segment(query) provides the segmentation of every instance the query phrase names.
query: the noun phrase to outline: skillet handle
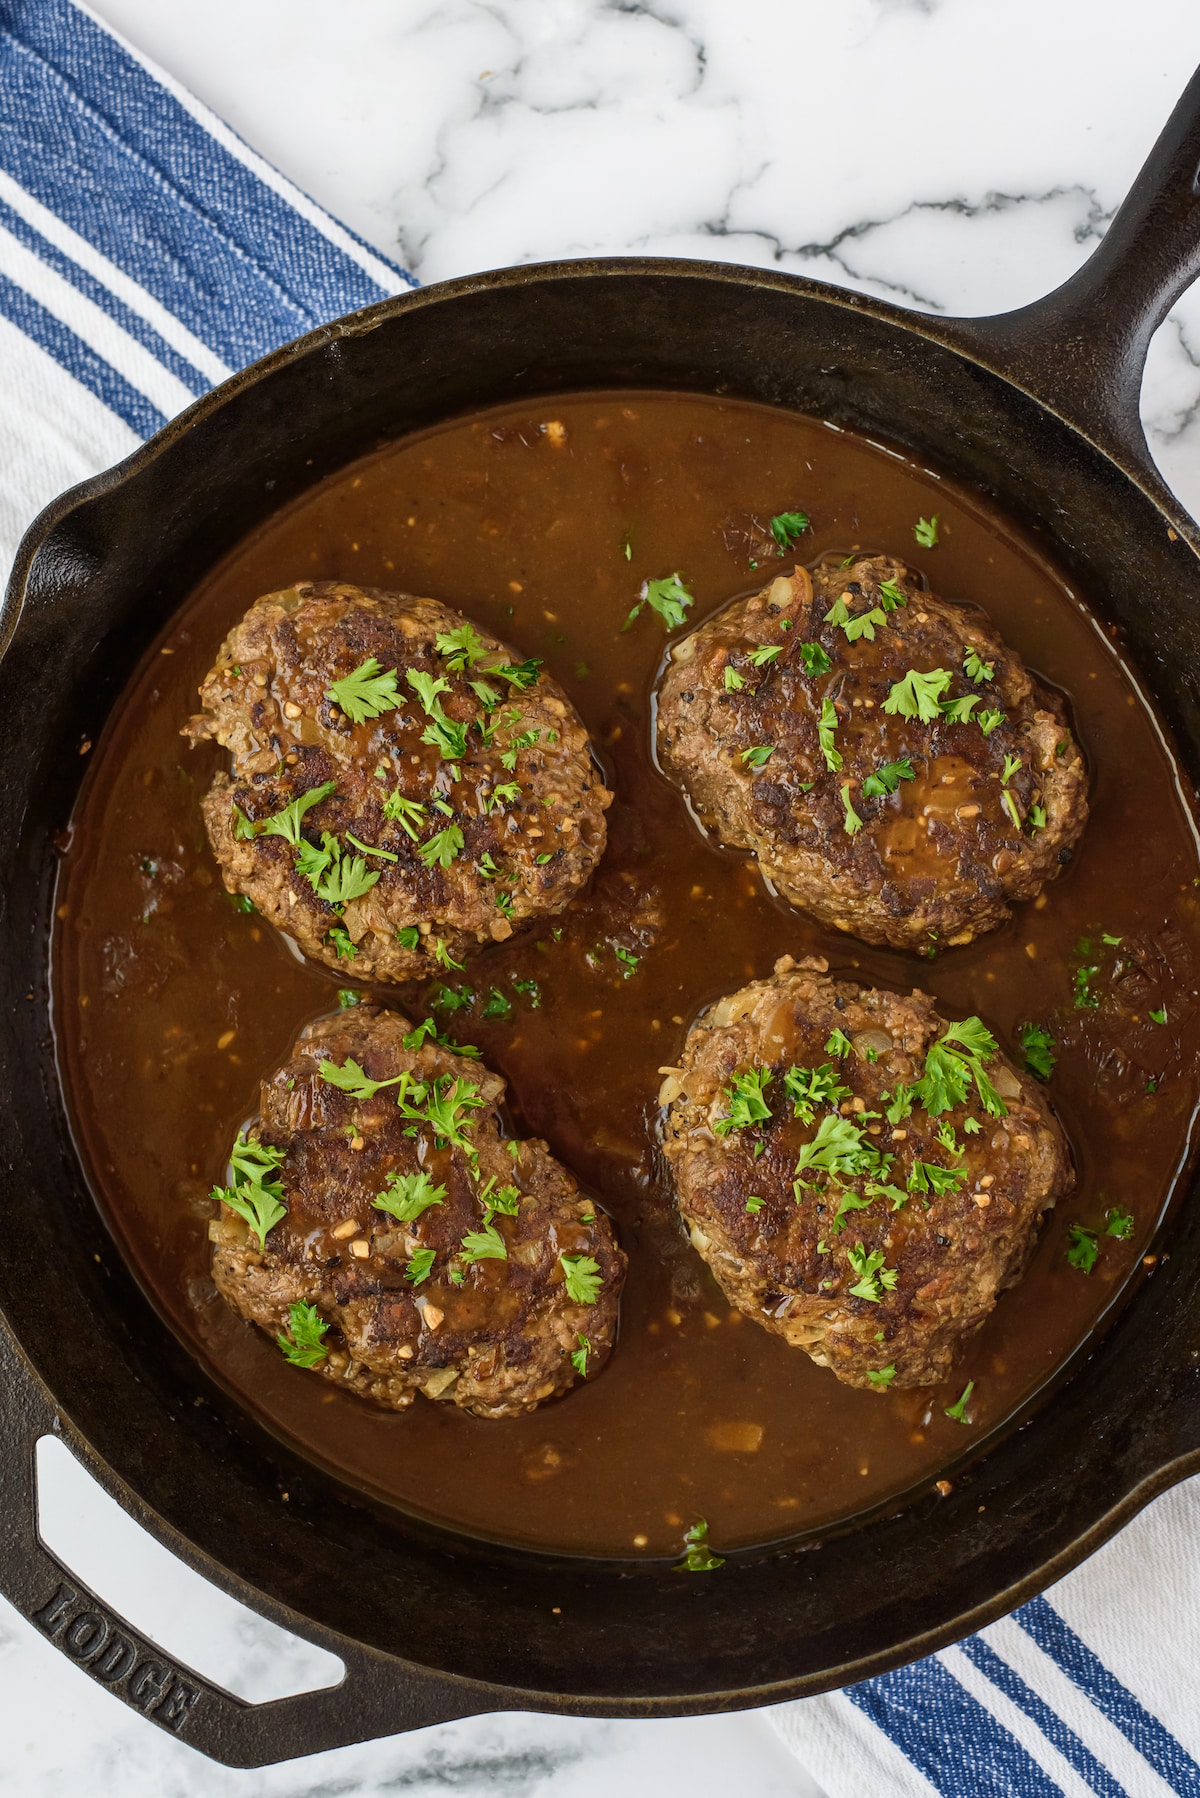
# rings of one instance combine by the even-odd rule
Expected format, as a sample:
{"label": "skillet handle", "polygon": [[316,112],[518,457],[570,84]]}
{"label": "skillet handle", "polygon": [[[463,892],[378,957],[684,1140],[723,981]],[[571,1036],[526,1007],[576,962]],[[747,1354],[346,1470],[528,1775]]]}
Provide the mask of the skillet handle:
{"label": "skillet handle", "polygon": [[[254,1768],[502,1707],[485,1689],[431,1675],[372,1651],[244,1591],[233,1593],[285,1627],[339,1656],[346,1670],[338,1685],[260,1704],[247,1703],[178,1663],[112,1610],[49,1551],[37,1533],[35,1447],[41,1435],[59,1435],[87,1462],[36,1375],[0,1319],[0,1590],[34,1626],[80,1668],[152,1723],[211,1758],[232,1767]],[[125,1508],[156,1535],[154,1516],[125,1498]]]}
{"label": "skillet handle", "polygon": [[1140,388],[1150,338],[1167,313],[1200,273],[1200,69],[1185,90],[1098,248],[1067,282],[1042,299],[1007,314],[945,321],[947,339],[1022,387],[1121,462],[1145,473],[1153,470],[1139,415]]}

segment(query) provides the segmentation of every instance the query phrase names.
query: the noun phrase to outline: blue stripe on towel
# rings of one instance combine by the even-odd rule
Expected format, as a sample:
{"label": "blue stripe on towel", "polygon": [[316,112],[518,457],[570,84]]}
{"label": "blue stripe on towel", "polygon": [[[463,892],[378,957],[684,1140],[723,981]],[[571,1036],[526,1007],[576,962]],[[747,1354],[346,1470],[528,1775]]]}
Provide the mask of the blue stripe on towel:
{"label": "blue stripe on towel", "polygon": [[847,1689],[845,1696],[877,1725],[945,1798],[1062,1798],[1062,1788],[1046,1774],[1011,1732],[998,1722],[952,1675],[935,1656]]}
{"label": "blue stripe on towel", "polygon": [[163,414],[107,362],[20,287],[0,273],[0,315],[6,317],[140,436],[147,438],[167,422]]}
{"label": "blue stripe on towel", "polygon": [[1092,1788],[1099,1798],[1136,1798],[1095,1757],[1072,1729],[1056,1716],[1048,1704],[981,1638],[977,1636],[965,1640],[959,1644],[961,1650],[998,1690],[1025,1713],[1047,1739]]}
{"label": "blue stripe on towel", "polygon": [[[0,0],[0,162],[21,185],[145,288],[227,363],[236,368],[331,317],[383,297],[386,290],[345,250],[333,242],[223,146],[120,45],[66,0]],[[397,283],[412,279],[396,269]]]}
{"label": "blue stripe on towel", "polygon": [[[1014,1614],[1018,1623],[1109,1721],[1114,1724],[1180,1798],[1200,1798],[1200,1767],[1174,1735],[1125,1687],[1042,1596],[1026,1603]],[[1192,1668],[1179,1668],[1180,1680],[1192,1680]]]}
{"label": "blue stripe on towel", "polygon": [[49,268],[58,274],[107,315],[196,396],[208,391],[213,383],[143,319],[115,296],[109,288],[45,238],[19,214],[0,199],[0,224]]}

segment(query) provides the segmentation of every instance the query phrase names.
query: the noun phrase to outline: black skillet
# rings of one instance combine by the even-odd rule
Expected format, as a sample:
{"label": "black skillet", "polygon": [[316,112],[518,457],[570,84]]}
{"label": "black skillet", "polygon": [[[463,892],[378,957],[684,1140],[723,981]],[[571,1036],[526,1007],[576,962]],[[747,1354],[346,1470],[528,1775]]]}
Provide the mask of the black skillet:
{"label": "black skillet", "polygon": [[[1200,76],[1194,78],[1097,253],[1047,300],[982,321],[927,318],[800,278],[704,263],[616,261],[506,270],[391,299],[288,346],[204,398],[124,464],[55,502],[23,541],[0,625],[0,914],[1,918],[0,1313],[0,1587],[65,1653],[154,1721],[218,1760],[247,1767],[472,1713],[516,1708],[593,1715],[668,1715],[760,1704],[850,1683],[931,1651],[1008,1611],[1081,1560],[1153,1496],[1200,1466],[1200,1209],[1191,1199],[1166,1218],[1118,1321],[1033,1416],[956,1477],[949,1497],[927,1496],[803,1551],[734,1555],[718,1576],[683,1578],[664,1566],[580,1560],[490,1548],[375,1512],[271,1440],[209,1382],[151,1309],[107,1237],[72,1148],[51,1054],[47,955],[56,851],[94,739],[139,657],[176,605],[232,544],[296,493],[379,443],[461,412],[525,396],[617,385],[728,393],[799,410],[896,444],[984,497],[1045,547],[1120,634],[1192,774],[1200,773],[1200,532],[1156,477],[1137,418],[1140,378],[1150,334],[1200,269]],[[344,1659],[341,1686],[253,1707],[173,1664],[61,1566],[35,1533],[34,1443],[58,1433],[111,1494],[161,1541],[228,1592]]]}

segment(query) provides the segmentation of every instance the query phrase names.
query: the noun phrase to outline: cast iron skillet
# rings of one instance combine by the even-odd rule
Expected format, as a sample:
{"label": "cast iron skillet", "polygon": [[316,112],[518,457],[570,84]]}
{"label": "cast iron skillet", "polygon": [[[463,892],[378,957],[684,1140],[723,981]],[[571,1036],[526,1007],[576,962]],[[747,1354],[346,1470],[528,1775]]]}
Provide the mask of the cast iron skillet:
{"label": "cast iron skillet", "polygon": [[[1200,533],[1156,477],[1137,419],[1140,375],[1151,332],[1200,269],[1200,75],[1196,76],[1090,263],[1048,299],[983,321],[928,318],[796,277],[709,264],[623,260],[504,270],[392,299],[301,339],[206,396],[123,465],[64,496],[39,517],[21,547],[0,628],[0,913],[3,917],[0,1156],[1,1588],[70,1656],[154,1721],[227,1764],[251,1766],[480,1711],[518,1708],[598,1715],[666,1715],[746,1706],[847,1684],[933,1650],[1013,1608],[1082,1559],[1152,1497],[1200,1465],[1200,1206],[1181,1205],[1162,1225],[1147,1269],[1114,1326],[1031,1418],[957,1475],[949,1497],[927,1496],[803,1551],[734,1555],[718,1576],[684,1578],[666,1568],[498,1550],[381,1514],[280,1447],[219,1392],[173,1338],[126,1271],[87,1192],[68,1132],[51,1053],[47,960],[56,851],[93,741],[139,656],[184,595],[237,539],[295,494],[378,443],[475,407],[571,389],[638,385],[732,394],[800,410],[895,443],[981,494],[1045,546],[1123,639],[1192,773],[1200,771]],[[234,1596],[343,1657],[343,1685],[255,1707],[176,1667],[62,1568],[36,1537],[33,1448],[44,1432],[58,1432],[103,1485],[160,1540]]]}

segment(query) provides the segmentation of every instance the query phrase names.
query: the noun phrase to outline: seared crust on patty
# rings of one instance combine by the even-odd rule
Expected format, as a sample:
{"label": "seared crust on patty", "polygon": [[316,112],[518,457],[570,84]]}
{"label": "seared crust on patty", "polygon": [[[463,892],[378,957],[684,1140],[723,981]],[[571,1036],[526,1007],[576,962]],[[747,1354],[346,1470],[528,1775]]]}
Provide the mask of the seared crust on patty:
{"label": "seared crust on patty", "polygon": [[[328,1328],[316,1372],[386,1408],[405,1409],[419,1392],[489,1418],[518,1415],[568,1390],[580,1376],[571,1359],[586,1344],[585,1379],[601,1370],[612,1348],[626,1262],[607,1219],[539,1139],[518,1142],[504,1135],[498,1114],[506,1082],[479,1063],[428,1040],[407,1048],[412,1026],[399,1014],[364,1006],[307,1027],[289,1061],[262,1084],[260,1114],[249,1127],[250,1138],[283,1153],[276,1175],[288,1213],[267,1232],[261,1249],[247,1221],[225,1202],[211,1225],[213,1280],[233,1309],[274,1337],[292,1333],[291,1305],[313,1305]],[[374,1204],[393,1176],[427,1174],[442,1198],[405,1223]],[[396,1103],[399,1092],[420,1112],[422,1090],[461,1108],[457,1127],[466,1147],[440,1138],[430,1123],[417,1123]],[[393,1082],[363,1099],[321,1076],[322,1062],[341,1068],[351,1059],[373,1080]],[[592,1304],[571,1299],[563,1258],[588,1257],[601,1276]],[[463,1239],[498,1232],[506,1257],[470,1258]],[[430,1272],[413,1280],[430,1250]]]}
{"label": "seared crust on patty", "polygon": [[[949,1028],[925,993],[902,995],[824,976],[824,961],[798,967],[785,956],[770,979],[754,982],[715,1005],[689,1032],[678,1068],[663,1069],[664,1149],[690,1236],[734,1306],[803,1350],[847,1384],[878,1389],[932,1384],[946,1376],[961,1346],[1025,1270],[1044,1214],[1075,1182],[1066,1142],[1039,1089],[996,1052],[981,1065],[995,1091],[992,1116],[971,1076],[965,1099],[931,1115],[919,1096],[906,1112],[896,1096],[922,1078],[930,1048]],[[770,1117],[730,1124],[736,1078],[754,1075]],[[818,1070],[823,1099],[794,1101],[811,1088],[804,1070]],[[842,1153],[861,1166],[831,1171],[840,1135]],[[804,1150],[824,1136],[825,1155]],[[970,1020],[964,1040],[980,1040]]]}
{"label": "seared crust on patty", "polygon": [[[415,980],[564,907],[588,879],[604,849],[607,793],[592,758],[586,731],[559,685],[536,664],[521,664],[512,650],[476,625],[469,657],[436,643],[468,622],[439,601],[328,583],[302,584],[258,600],[228,637],[200,691],[204,711],[185,730],[194,739],[213,738],[232,753],[232,773],[217,775],[203,805],[206,826],[228,890],[244,894],[313,958],[381,981]],[[372,659],[393,682],[398,703],[357,723],[328,691]],[[336,789],[305,811],[297,826],[306,847],[262,827],[296,799],[332,781]],[[366,891],[341,903],[326,854],[331,841],[336,855],[374,879]],[[409,674],[444,682],[425,705]],[[439,709],[450,730],[439,742],[435,715]]]}
{"label": "seared crust on patty", "polygon": [[[1031,898],[1061,870],[1087,819],[1086,772],[1060,700],[1035,681],[980,609],[949,603],[921,589],[904,564],[885,555],[778,577],[757,595],[728,605],[675,646],[660,689],[657,730],[661,763],[721,842],[753,851],[765,876],[786,898],[824,923],[872,942],[913,949],[938,941],[962,944],[1006,921],[1011,901]],[[886,711],[892,692],[912,670],[936,677],[925,703],[933,719]],[[962,718],[947,717],[944,707],[957,701]]]}

